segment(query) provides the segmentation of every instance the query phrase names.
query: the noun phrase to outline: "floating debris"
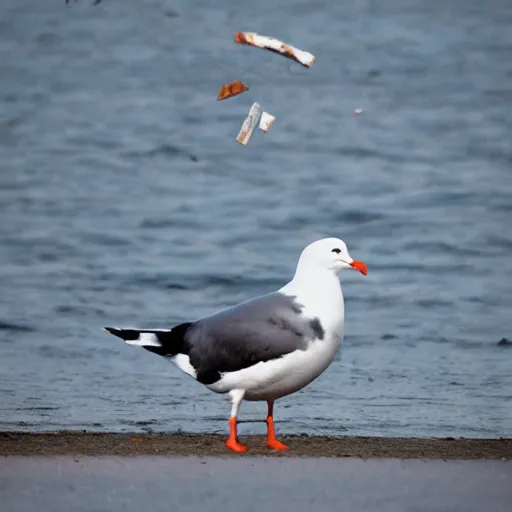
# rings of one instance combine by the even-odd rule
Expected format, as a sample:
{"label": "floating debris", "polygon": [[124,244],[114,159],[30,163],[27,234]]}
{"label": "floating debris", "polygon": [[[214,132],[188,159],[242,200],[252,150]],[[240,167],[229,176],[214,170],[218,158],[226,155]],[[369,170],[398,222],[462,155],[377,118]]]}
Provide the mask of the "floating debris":
{"label": "floating debris", "polygon": [[242,125],[238,135],[236,141],[243,145],[247,145],[248,144],[256,126],[260,115],[261,107],[256,101],[250,108],[247,118],[244,121]]}
{"label": "floating debris", "polygon": [[242,82],[240,81],[236,81],[226,84],[222,85],[219,90],[217,100],[222,100],[241,94],[245,92],[250,89]]}
{"label": "floating debris", "polygon": [[512,341],[506,338],[502,338],[497,344],[499,346],[505,346],[512,347]]}
{"label": "floating debris", "polygon": [[296,48],[277,39],[251,32],[235,32],[235,42],[241,44],[245,44],[257,47],[278,53],[295,61],[309,68],[316,60],[314,56],[310,53]]}
{"label": "floating debris", "polygon": [[261,116],[259,125],[259,129],[267,133],[271,126],[274,122],[276,118],[270,114],[264,111]]}
{"label": "floating debris", "polygon": [[353,112],[354,115],[359,115],[363,113],[363,109],[357,108],[358,109],[354,109]]}

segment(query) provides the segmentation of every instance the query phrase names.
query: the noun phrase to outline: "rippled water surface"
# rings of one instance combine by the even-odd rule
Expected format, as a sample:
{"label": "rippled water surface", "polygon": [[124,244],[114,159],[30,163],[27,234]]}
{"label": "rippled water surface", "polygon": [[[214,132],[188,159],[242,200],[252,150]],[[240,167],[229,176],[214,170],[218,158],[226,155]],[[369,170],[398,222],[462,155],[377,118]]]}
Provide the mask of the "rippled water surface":
{"label": "rippled water surface", "polygon": [[[243,2],[191,0],[103,0],[97,7],[84,0],[65,6],[64,1],[1,0],[0,11],[0,428],[33,430],[76,429],[100,430],[225,431],[229,405],[225,397],[214,395],[162,359],[102,332],[103,325],[168,327],[277,288],[292,276],[300,250],[316,237],[337,236],[345,240],[353,257],[367,262],[370,274],[341,273],[346,305],[345,343],[334,364],[308,388],[276,404],[280,431],[330,434],[512,436],[512,348],[497,342],[512,335],[512,3],[444,0],[334,1]],[[247,30],[275,36],[313,53],[318,59],[309,70],[276,54],[232,43],[235,30]],[[247,148],[234,140],[253,100],[278,118],[268,134],[257,130]],[[241,79],[251,90],[224,102],[215,101],[220,84]],[[264,419],[265,404],[244,403],[241,419]],[[264,432],[264,424],[248,423],[241,432]]]}

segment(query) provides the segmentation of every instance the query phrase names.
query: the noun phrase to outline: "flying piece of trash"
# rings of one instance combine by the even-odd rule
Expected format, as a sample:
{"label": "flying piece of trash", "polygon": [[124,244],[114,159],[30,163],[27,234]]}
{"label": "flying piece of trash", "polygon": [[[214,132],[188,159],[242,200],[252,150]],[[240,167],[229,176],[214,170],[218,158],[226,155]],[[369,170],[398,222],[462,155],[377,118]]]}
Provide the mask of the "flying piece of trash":
{"label": "flying piece of trash", "polygon": [[276,118],[270,114],[264,111],[261,116],[259,125],[259,129],[267,133],[271,126],[274,122]]}
{"label": "flying piece of trash", "polygon": [[227,84],[222,85],[219,90],[217,100],[223,100],[243,93],[249,89],[243,82],[239,81],[235,81]]}
{"label": "flying piece of trash", "polygon": [[278,53],[295,61],[309,68],[316,60],[312,54],[306,51],[301,50],[279,40],[271,37],[262,35],[252,32],[238,32],[235,33],[235,42],[241,44],[245,44],[257,47]]}
{"label": "flying piece of trash", "polygon": [[261,107],[256,101],[250,108],[247,118],[244,121],[242,125],[238,135],[236,141],[243,145],[247,145],[248,144],[256,126],[260,115]]}
{"label": "flying piece of trash", "polygon": [[[266,36],[252,32],[243,32],[237,31],[235,34],[235,43],[249,45],[271,51],[282,55],[297,62],[302,65],[309,68],[316,60],[315,56],[308,52],[297,48],[272,37]],[[237,142],[245,146],[248,144],[259,121],[259,129],[267,133],[277,118],[267,112],[261,112],[261,107],[259,103],[254,102],[250,109],[246,118],[243,122],[239,132],[236,138]],[[242,82],[238,80],[222,85],[219,90],[217,100],[220,101],[246,92],[249,88]]]}

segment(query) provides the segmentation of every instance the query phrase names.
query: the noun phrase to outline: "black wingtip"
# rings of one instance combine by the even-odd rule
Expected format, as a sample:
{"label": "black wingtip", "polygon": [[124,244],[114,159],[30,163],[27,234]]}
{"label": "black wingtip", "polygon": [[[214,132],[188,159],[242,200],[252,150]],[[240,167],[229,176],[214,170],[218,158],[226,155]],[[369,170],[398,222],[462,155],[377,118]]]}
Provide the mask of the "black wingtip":
{"label": "black wingtip", "polygon": [[142,332],[152,332],[150,331],[141,330],[135,329],[127,329],[125,328],[121,329],[109,327],[104,327],[104,330],[126,341],[131,341],[138,340]]}
{"label": "black wingtip", "polygon": [[121,337],[120,330],[115,328],[109,327],[104,327],[103,329],[107,332],[116,336]]}

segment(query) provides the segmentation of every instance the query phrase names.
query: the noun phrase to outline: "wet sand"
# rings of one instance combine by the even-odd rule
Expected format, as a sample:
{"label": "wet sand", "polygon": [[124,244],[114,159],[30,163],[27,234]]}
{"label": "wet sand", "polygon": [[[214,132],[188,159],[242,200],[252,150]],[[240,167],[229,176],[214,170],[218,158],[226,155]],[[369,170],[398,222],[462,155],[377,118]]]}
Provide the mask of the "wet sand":
{"label": "wet sand", "polygon": [[[279,438],[291,447],[289,451],[276,452],[266,447],[264,436],[248,435],[240,437],[240,441],[249,447],[249,452],[243,456],[260,455],[279,457],[351,457],[367,459],[375,458],[467,460],[478,459],[512,460],[512,438],[492,439],[440,438],[403,438],[298,436],[290,435]],[[226,436],[214,434],[147,434],[135,433],[131,434],[72,432],[36,433],[2,432],[0,436],[0,456],[127,456],[150,455],[183,456],[228,456],[241,457],[226,449],[224,445]]]}

